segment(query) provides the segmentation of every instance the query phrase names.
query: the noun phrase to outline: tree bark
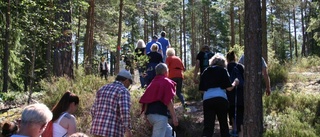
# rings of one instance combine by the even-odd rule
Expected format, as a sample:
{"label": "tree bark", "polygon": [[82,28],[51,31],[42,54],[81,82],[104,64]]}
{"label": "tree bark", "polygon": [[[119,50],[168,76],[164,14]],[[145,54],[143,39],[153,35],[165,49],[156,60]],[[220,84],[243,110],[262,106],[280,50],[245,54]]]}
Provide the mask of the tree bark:
{"label": "tree bark", "polygon": [[186,50],[186,22],[185,7],[185,2],[186,1],[182,0],[183,2],[183,43],[184,53],[183,51],[184,59],[184,65],[186,69],[187,67],[186,68],[187,65],[187,61],[186,56],[187,58],[186,53],[187,55]]}
{"label": "tree bark", "polygon": [[292,45],[291,31],[291,25],[290,12],[289,13],[289,21],[288,19],[289,27],[289,34],[288,32],[289,37],[290,51],[290,60],[292,60],[293,55],[292,57],[293,52]]}
{"label": "tree bark", "polygon": [[10,33],[10,17],[11,19],[10,11],[11,13],[10,8],[10,2],[11,4],[10,0],[7,0],[7,6],[6,19],[6,23],[5,40],[4,50],[3,67],[3,87],[2,92],[7,92],[8,90],[8,78],[9,76],[8,77],[9,63],[8,65],[9,61],[9,49]]}
{"label": "tree bark", "polygon": [[79,56],[78,58],[79,52],[79,48],[80,38],[80,34],[81,20],[81,6],[78,7],[79,9],[78,8],[79,12],[78,25],[77,36],[77,40],[75,50],[75,57],[76,69],[78,69],[78,60]]}
{"label": "tree bark", "polygon": [[245,104],[244,121],[244,137],[262,137],[263,133],[263,113],[262,96],[262,92],[261,75],[262,77],[261,55],[262,35],[261,28],[262,30],[261,21],[261,11],[260,0],[245,0],[245,31],[244,29],[245,37],[245,80],[246,78],[244,99],[246,100]]}
{"label": "tree bark", "polygon": [[267,34],[267,19],[266,15],[267,17],[266,10],[266,0],[262,0],[262,9],[261,13],[262,13],[261,17],[262,21],[261,23],[262,25],[262,55],[266,62],[267,64],[268,62],[268,49]]}
{"label": "tree bark", "polygon": [[304,4],[303,0],[301,0],[301,6],[300,10],[301,16],[302,30],[302,38],[303,36],[302,47],[301,56],[305,56],[307,55],[306,52],[306,38],[305,30],[305,26],[304,22],[305,24],[304,20],[305,21],[304,17],[305,19],[304,15],[305,3]]}
{"label": "tree bark", "polygon": [[123,4],[123,0],[120,0],[120,4],[119,5],[120,9],[119,14],[118,31],[117,47],[116,54],[117,58],[116,58],[115,73],[116,75],[119,71],[119,67],[120,57],[121,41],[122,23],[122,14]]}
{"label": "tree bark", "polygon": [[295,48],[295,52],[296,58],[298,58],[298,54],[297,41],[296,28],[296,17],[295,16],[296,12],[295,14],[295,9],[293,9],[293,14],[294,28],[294,34]]}
{"label": "tree bark", "polygon": [[195,15],[194,11],[195,7],[194,0],[191,0],[192,9],[190,10],[192,10],[191,13],[192,11],[191,15],[192,13],[191,18],[191,30],[192,28],[191,33],[192,38],[191,51],[191,59],[192,63],[191,61],[192,66],[195,66],[196,57],[195,54],[196,38],[195,29],[195,18],[194,13]]}
{"label": "tree bark", "polygon": [[71,4],[70,0],[61,0],[57,2],[58,8],[64,9],[64,11],[62,11],[56,14],[56,21],[59,22],[62,29],[62,34],[59,39],[55,46],[54,57],[54,67],[55,75],[58,76],[68,76],[69,78],[73,78],[73,71],[72,50],[72,43],[71,38],[72,40],[71,25]]}
{"label": "tree bark", "polygon": [[230,28],[231,42],[230,40],[231,44],[230,42],[230,47],[233,47],[235,44],[235,29],[234,25],[235,27],[234,22],[234,2],[233,0],[229,1],[231,2],[230,7],[230,12],[229,10],[230,14]]}
{"label": "tree bark", "polygon": [[86,32],[86,36],[84,46],[84,62],[85,74],[87,74],[87,75],[92,73],[93,57],[93,44],[94,38],[93,40],[94,26],[94,14],[95,0],[90,0],[89,3],[90,6],[88,8],[87,21]]}

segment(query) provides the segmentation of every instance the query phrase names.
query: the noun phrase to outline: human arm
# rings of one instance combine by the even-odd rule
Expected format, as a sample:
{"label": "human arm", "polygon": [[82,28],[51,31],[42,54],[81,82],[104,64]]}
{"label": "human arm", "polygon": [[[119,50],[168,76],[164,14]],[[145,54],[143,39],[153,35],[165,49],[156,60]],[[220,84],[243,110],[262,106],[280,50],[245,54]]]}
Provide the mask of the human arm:
{"label": "human arm", "polygon": [[173,124],[174,126],[178,126],[178,120],[175,112],[174,107],[172,100],[171,101],[167,106],[168,109],[170,113],[171,118],[172,116]]}
{"label": "human arm", "polygon": [[130,109],[131,105],[130,100],[130,95],[128,90],[118,89],[121,90],[120,95],[119,101],[118,103],[120,111],[120,118],[122,119],[121,122],[122,120],[122,124],[126,129],[126,134],[130,134],[131,130],[131,125],[130,121],[131,123]]}
{"label": "human arm", "polygon": [[267,67],[263,67],[262,70],[265,83],[266,89],[266,95],[269,96],[271,92],[270,85],[270,78],[268,74],[268,70]]}
{"label": "human arm", "polygon": [[66,114],[65,116],[68,120],[68,126],[67,131],[69,137],[70,135],[77,132],[76,129],[76,119],[73,115],[69,114]]}
{"label": "human arm", "polygon": [[231,85],[233,85],[231,87],[227,87],[226,89],[227,91],[231,91],[239,84],[239,80],[236,78]]}

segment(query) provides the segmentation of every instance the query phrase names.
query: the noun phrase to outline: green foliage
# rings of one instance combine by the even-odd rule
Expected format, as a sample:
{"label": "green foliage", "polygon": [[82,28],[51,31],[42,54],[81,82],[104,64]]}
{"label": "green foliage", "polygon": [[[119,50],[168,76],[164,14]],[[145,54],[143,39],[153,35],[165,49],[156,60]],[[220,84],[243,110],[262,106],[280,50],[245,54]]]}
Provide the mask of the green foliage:
{"label": "green foliage", "polygon": [[202,97],[200,91],[198,89],[198,84],[195,84],[193,80],[193,70],[195,69],[191,69],[184,72],[184,77],[183,81],[182,90],[184,94],[185,99],[188,100],[201,100]]}
{"label": "green foliage", "polygon": [[264,99],[265,117],[265,123],[267,127],[267,130],[264,135],[266,137],[290,137],[294,136],[309,137],[315,137],[319,134],[318,123],[314,125],[314,121],[318,116],[315,115],[317,111],[317,105],[315,102],[320,102],[320,94],[310,95],[300,92],[301,93],[295,92],[283,93],[282,94],[280,90],[274,91],[270,97],[265,97]]}
{"label": "green foliage", "polygon": [[[314,67],[320,66],[320,61],[319,63],[320,57],[318,56],[310,56],[302,58],[301,58],[298,60],[297,61],[295,66],[294,67],[295,70],[298,71],[302,71],[309,70]],[[315,71],[317,71],[316,69]]]}

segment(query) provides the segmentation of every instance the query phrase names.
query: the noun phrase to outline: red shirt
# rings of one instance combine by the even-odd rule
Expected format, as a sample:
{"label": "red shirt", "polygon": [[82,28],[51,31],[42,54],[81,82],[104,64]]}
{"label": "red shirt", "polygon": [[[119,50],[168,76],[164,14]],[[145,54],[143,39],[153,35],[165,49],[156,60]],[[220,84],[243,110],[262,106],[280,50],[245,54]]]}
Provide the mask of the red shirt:
{"label": "red shirt", "polygon": [[166,59],[166,63],[169,69],[169,73],[168,77],[171,78],[184,78],[183,73],[184,69],[185,69],[183,64],[180,58],[176,56],[168,56]]}

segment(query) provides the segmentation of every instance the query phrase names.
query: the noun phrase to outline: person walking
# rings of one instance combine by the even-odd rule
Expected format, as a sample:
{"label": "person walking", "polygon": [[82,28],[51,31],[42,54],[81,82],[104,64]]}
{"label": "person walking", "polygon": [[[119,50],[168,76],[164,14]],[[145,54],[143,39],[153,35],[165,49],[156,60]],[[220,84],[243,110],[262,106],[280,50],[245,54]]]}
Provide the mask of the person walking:
{"label": "person walking", "polygon": [[218,118],[220,129],[220,133],[221,137],[229,137],[229,130],[227,118],[228,110],[228,106],[229,104],[227,99],[226,90],[229,91],[233,90],[237,86],[239,82],[237,79],[231,84],[228,73],[226,69],[226,61],[223,55],[217,54],[209,60],[210,64],[208,68],[201,74],[199,86],[199,90],[204,92],[203,97],[203,107],[204,123],[204,127],[202,137],[212,137],[214,129],[216,115]]}
{"label": "person walking", "polygon": [[101,79],[102,78],[104,77],[107,81],[108,74],[108,70],[107,61],[106,63],[104,56],[103,58],[102,56],[101,61],[99,64],[99,68],[98,66],[99,70]]}
{"label": "person walking", "polygon": [[175,55],[175,50],[172,48],[168,48],[166,53],[167,57],[166,62],[167,65],[169,70],[169,74],[168,77],[175,82],[176,82],[176,93],[183,107],[186,107],[184,96],[182,94],[182,89],[183,77],[184,79],[183,73],[185,69],[185,68],[180,58],[176,56]]}
{"label": "person walking", "polygon": [[93,105],[91,109],[92,121],[91,130],[90,128],[90,133],[96,137],[124,137],[122,136],[130,137],[132,136],[131,129],[131,124],[130,109],[131,105],[130,98],[130,94],[128,88],[132,83],[132,76],[129,71],[125,70],[121,70],[117,75],[114,82],[106,85],[102,87],[97,91],[95,100]]}
{"label": "person walking", "polygon": [[138,69],[139,77],[141,86],[140,87],[140,88],[144,88],[145,86],[145,80],[144,75],[146,66],[145,65],[144,60],[146,57],[146,47],[145,42],[141,39],[139,39],[136,45],[135,51],[135,55],[136,65]]}
{"label": "person walking", "polygon": [[230,81],[232,81],[236,78],[238,78],[239,82],[239,84],[236,88],[229,92],[227,92],[227,95],[229,103],[229,122],[233,129],[233,134],[240,136],[242,135],[242,129],[244,114],[244,87],[244,66],[241,64],[236,62],[236,55],[234,51],[232,51],[227,54],[227,62],[228,60],[227,69],[230,76]]}
{"label": "person walking", "polygon": [[151,48],[152,50],[151,52],[147,54],[147,55],[149,59],[149,60],[146,67],[147,68],[146,73],[145,79],[146,81],[146,85],[149,85],[150,83],[156,75],[155,67],[160,63],[163,63],[163,60],[161,54],[157,52],[159,48],[160,47],[156,44],[153,44]]}
{"label": "person walking", "polygon": [[168,112],[168,110],[173,121],[173,126],[178,126],[178,119],[177,119],[173,104],[173,99],[175,95],[175,87],[176,83],[168,78],[167,79],[168,72],[168,68],[166,64],[162,63],[161,63],[156,66],[156,76],[154,79],[147,88],[146,90],[138,102],[143,104],[142,109],[142,114],[146,115],[147,119],[152,126],[153,126],[152,137],[172,137],[173,132],[172,128],[168,122],[169,117]]}
{"label": "person walking", "polygon": [[209,59],[214,55],[210,50],[209,46],[203,46],[201,50],[197,55],[196,60],[196,65],[194,71],[194,76],[193,78],[195,83],[199,83],[199,78],[198,80],[199,76],[198,78],[199,68],[200,70],[200,75],[202,74],[205,69],[209,66]]}
{"label": "person walking", "polygon": [[167,32],[163,31],[161,32],[161,36],[158,40],[159,44],[160,42],[162,46],[162,50],[164,54],[163,55],[163,61],[164,63],[167,57],[166,54],[167,49],[171,47],[169,40],[166,38],[166,33]]}
{"label": "person walking", "polygon": [[158,49],[157,52],[160,53],[161,56],[163,56],[163,52],[161,43],[158,42],[158,37],[159,36],[155,35],[153,36],[151,41],[147,43],[146,48],[146,54],[150,53],[151,51],[152,53],[152,49],[151,49],[153,44],[157,44],[158,45]]}

